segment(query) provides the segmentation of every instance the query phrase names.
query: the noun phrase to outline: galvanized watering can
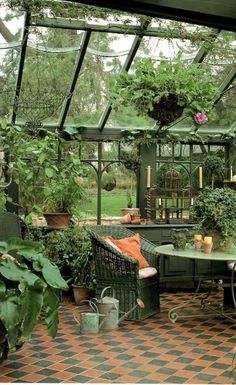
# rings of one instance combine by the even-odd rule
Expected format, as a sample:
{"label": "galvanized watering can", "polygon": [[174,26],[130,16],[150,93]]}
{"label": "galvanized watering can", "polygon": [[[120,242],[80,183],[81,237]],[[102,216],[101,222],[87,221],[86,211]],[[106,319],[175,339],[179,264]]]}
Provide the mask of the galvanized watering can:
{"label": "galvanized watering can", "polygon": [[102,314],[99,314],[98,308],[96,304],[91,300],[85,300],[81,302],[87,302],[92,310],[94,311],[92,312],[87,312],[89,311],[81,312],[80,315],[80,320],[78,320],[74,315],[75,321],[79,324],[80,328],[80,333],[82,334],[97,333],[99,332],[99,320],[101,316],[102,318]]}
{"label": "galvanized watering can", "polygon": [[[144,304],[142,300],[141,299],[137,299],[137,304],[119,318],[119,302],[115,297],[115,292],[114,288],[110,287],[107,287],[102,290],[100,299],[95,299],[97,303],[98,313],[100,314],[99,319],[99,329],[108,330],[114,329],[118,328],[120,322],[124,320],[137,306],[144,308]],[[104,296],[105,292],[109,289],[113,290],[112,291],[112,297],[106,296]]]}

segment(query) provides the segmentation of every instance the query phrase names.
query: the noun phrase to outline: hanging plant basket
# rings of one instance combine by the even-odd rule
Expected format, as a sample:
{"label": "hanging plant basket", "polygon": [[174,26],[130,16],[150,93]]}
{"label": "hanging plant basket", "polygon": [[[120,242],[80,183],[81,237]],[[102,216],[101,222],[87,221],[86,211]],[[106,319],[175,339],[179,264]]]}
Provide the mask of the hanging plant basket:
{"label": "hanging plant basket", "polygon": [[169,94],[167,98],[166,96],[161,97],[160,101],[158,103],[154,104],[153,105],[153,110],[149,110],[148,112],[148,116],[154,119],[162,126],[167,125],[173,122],[182,115],[185,105],[180,106],[178,103],[178,99],[176,95],[174,94]]}
{"label": "hanging plant basket", "polygon": [[112,191],[116,186],[116,178],[112,175],[108,173],[104,175],[102,181],[102,188],[107,191]]}

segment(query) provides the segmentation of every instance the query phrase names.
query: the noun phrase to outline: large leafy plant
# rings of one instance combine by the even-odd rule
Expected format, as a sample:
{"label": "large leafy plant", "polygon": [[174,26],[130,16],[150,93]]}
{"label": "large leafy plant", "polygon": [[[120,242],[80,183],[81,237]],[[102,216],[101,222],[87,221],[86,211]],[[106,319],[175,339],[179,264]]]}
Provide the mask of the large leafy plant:
{"label": "large leafy plant", "polygon": [[69,275],[74,284],[87,287],[92,285],[92,246],[91,239],[86,227],[82,226],[73,226],[60,231],[52,231],[48,236],[46,246],[46,252],[50,260],[51,260],[57,265],[61,272]]}
{"label": "large leafy plant", "polygon": [[81,198],[84,190],[84,185],[77,181],[83,172],[83,169],[77,153],[71,148],[67,148],[67,142],[63,141],[58,133],[45,131],[43,135],[39,135],[31,136],[29,132],[22,128],[17,126],[8,127],[2,125],[4,133],[4,151],[11,154],[11,158],[14,163],[13,179],[19,185],[21,200],[20,202],[26,214],[33,212],[41,213],[42,210],[51,211],[55,211],[72,212],[78,206],[78,202]]}
{"label": "large leafy plant", "polygon": [[59,291],[68,289],[67,284],[62,277],[57,267],[51,263],[49,259],[44,256],[42,244],[28,240],[23,240],[16,238],[10,238],[5,242],[0,242],[0,329],[1,335],[7,342],[9,349],[13,351],[21,346],[31,335],[39,319],[40,314],[44,312],[44,318],[48,333],[52,337],[56,336],[58,327],[59,297]]}
{"label": "large leafy plant", "polygon": [[206,122],[208,118],[207,116],[212,110],[215,101],[217,97],[217,90],[211,73],[208,67],[202,64],[190,64],[181,59],[180,54],[174,62],[164,58],[158,66],[155,61],[150,58],[144,58],[136,61],[135,69],[133,73],[124,72],[113,77],[110,84],[110,99],[114,107],[117,108],[121,105],[133,105],[140,115],[147,115],[156,120],[161,126],[167,125],[180,116],[184,110],[185,114],[191,116],[197,124],[202,124]]}
{"label": "large leafy plant", "polygon": [[236,193],[234,190],[226,188],[224,189],[217,188],[213,190],[208,187],[206,187],[200,195],[195,199],[192,211],[192,215],[193,219],[197,222],[201,230],[206,233],[212,230],[216,230],[222,236],[222,241],[226,241],[227,237],[231,236],[235,237],[236,233]]}

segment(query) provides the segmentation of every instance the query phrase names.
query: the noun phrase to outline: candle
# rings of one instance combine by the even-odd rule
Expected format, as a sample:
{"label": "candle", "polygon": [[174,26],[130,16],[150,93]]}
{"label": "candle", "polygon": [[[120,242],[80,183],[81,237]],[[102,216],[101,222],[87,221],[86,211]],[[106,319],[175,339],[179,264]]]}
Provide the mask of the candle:
{"label": "candle", "polygon": [[233,177],[233,170],[231,165],[230,170],[230,181],[232,181]]}
{"label": "candle", "polygon": [[200,234],[194,234],[194,240],[197,241],[201,241],[202,239],[202,235]]}
{"label": "candle", "polygon": [[203,179],[202,168],[200,165],[199,170],[199,187],[200,189],[203,188]]}
{"label": "candle", "polygon": [[158,203],[160,207],[162,203],[160,198],[159,197],[158,202]]}
{"label": "candle", "polygon": [[147,188],[150,188],[151,186],[151,166],[147,166]]}
{"label": "candle", "polygon": [[205,236],[204,239],[204,244],[212,244],[212,237],[208,236]]}
{"label": "candle", "polygon": [[192,207],[193,203],[193,198],[191,198],[190,206],[191,205]]}

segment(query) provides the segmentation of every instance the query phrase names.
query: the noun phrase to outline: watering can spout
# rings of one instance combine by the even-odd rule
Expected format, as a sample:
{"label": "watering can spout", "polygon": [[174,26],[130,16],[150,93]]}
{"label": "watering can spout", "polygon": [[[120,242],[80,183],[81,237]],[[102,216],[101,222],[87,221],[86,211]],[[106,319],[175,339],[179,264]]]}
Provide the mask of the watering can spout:
{"label": "watering can spout", "polygon": [[[100,318],[99,329],[109,330],[117,328],[121,321],[125,319],[132,311],[134,311],[137,306],[144,308],[144,304],[142,300],[138,298],[135,305],[123,315],[119,319],[119,302],[115,297],[115,289],[109,286],[103,289],[101,294],[101,298],[99,300],[95,299],[97,303],[99,312],[100,314]],[[104,293],[108,290],[112,290],[113,297],[106,296],[105,298]]]}
{"label": "watering can spout", "polygon": [[118,323],[119,324],[133,311],[138,307],[142,308],[142,310],[145,306],[143,301],[139,298],[137,298],[136,303],[137,301],[136,305],[135,305],[127,312],[121,317],[119,318]]}

